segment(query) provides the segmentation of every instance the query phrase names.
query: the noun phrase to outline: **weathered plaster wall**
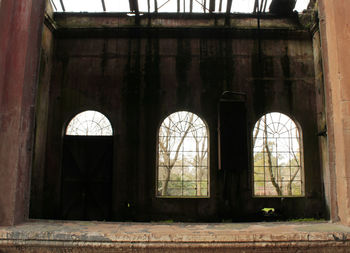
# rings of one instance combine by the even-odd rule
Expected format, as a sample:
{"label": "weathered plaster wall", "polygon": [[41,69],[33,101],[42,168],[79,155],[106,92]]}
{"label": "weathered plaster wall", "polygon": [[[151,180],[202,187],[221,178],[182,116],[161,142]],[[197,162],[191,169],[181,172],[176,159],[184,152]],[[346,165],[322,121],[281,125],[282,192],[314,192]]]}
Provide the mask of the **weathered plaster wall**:
{"label": "weathered plaster wall", "polygon": [[[255,30],[241,31],[211,31],[209,39],[206,30],[163,30],[145,29],[136,33],[133,29],[124,28],[122,32],[107,30],[81,29],[68,29],[58,34],[55,50],[55,59],[51,81],[51,89],[44,196],[45,217],[58,218],[60,194],[60,170],[62,139],[66,124],[77,113],[87,109],[94,109],[103,113],[110,119],[115,131],[114,142],[115,146],[113,204],[114,220],[150,220],[154,219],[215,220],[223,218],[248,219],[256,214],[261,208],[268,207],[284,210],[286,216],[305,217],[324,217],[323,196],[318,150],[316,109],[312,41],[307,32],[282,31],[270,29],[260,34]],[[266,199],[252,198],[251,171],[251,162],[249,158],[242,168],[228,174],[231,179],[230,185],[223,186],[225,174],[217,168],[217,107],[221,94],[225,91],[241,92],[246,94],[245,104],[247,120],[244,124],[247,130],[247,143],[234,143],[245,147],[241,154],[249,156],[251,132],[256,121],[263,113],[278,111],[289,115],[301,125],[303,133],[305,163],[306,197],[302,198]],[[199,115],[207,122],[210,132],[210,165],[211,199],[155,199],[156,138],[158,127],[166,116],[178,110],[189,110]],[[93,23],[94,17],[83,21]],[[257,20],[251,19],[249,25]]]}
{"label": "weathered plaster wall", "polygon": [[39,47],[41,39],[41,28],[43,20],[44,1],[40,0],[17,1],[7,0],[1,1],[0,16],[0,102],[0,177],[0,225],[11,225],[25,220],[28,216],[30,175],[31,171],[31,163],[33,143],[34,107],[34,102],[37,80]]}

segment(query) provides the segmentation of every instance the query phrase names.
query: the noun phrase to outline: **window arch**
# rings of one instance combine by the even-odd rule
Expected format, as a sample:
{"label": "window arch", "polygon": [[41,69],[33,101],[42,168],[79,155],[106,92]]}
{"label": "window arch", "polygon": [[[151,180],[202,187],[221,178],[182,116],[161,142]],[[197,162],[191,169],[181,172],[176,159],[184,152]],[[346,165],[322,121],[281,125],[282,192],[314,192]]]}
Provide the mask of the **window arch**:
{"label": "window arch", "polygon": [[300,130],[296,123],[289,117],[281,113],[274,112],[263,115],[256,123],[253,132],[253,148],[254,170],[254,195],[263,197],[296,197],[304,195],[303,166],[302,140]]}
{"label": "window arch", "polygon": [[157,197],[208,197],[209,195],[208,136],[208,128],[202,119],[193,113],[185,111],[179,111],[168,116],[162,123],[159,130],[158,139],[158,154],[157,177]]}
{"label": "window arch", "polygon": [[75,116],[69,123],[66,129],[66,135],[87,136],[113,136],[113,130],[110,121],[104,115],[97,111],[88,110],[80,113]]}

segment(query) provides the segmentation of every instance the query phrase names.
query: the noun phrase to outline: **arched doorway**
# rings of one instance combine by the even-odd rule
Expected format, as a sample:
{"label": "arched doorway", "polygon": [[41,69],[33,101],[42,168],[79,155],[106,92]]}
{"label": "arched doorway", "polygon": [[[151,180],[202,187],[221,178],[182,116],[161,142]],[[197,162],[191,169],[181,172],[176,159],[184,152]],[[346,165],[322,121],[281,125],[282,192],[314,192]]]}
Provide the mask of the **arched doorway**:
{"label": "arched doorway", "polygon": [[96,111],[85,111],[78,114],[71,120],[66,129],[63,144],[62,178],[61,191],[61,218],[71,220],[110,220],[111,216],[112,196],[112,172],[113,150],[113,129],[108,119],[102,114]]}

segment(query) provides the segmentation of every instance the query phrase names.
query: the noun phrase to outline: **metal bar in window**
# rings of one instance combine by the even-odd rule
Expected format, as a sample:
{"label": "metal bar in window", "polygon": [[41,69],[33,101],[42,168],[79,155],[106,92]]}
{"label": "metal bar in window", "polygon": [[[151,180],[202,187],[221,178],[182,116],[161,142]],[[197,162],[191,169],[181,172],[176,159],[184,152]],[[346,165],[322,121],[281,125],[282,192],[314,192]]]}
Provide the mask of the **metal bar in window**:
{"label": "metal bar in window", "polygon": [[101,0],[102,7],[104,12],[106,12],[106,10],[105,1],[103,0]]}
{"label": "metal bar in window", "polygon": [[190,0],[190,13],[194,12],[193,11],[193,0]]}
{"label": "metal bar in window", "polygon": [[148,5],[148,13],[150,13],[150,0],[147,0],[147,5],[148,3],[147,7]]}
{"label": "metal bar in window", "polygon": [[177,0],[177,11],[179,14],[180,10],[180,0]]}
{"label": "metal bar in window", "polygon": [[206,0],[204,0],[203,6],[203,10],[205,14],[206,12]]}
{"label": "metal bar in window", "polygon": [[223,11],[222,10],[222,0],[220,0],[219,7],[219,12]]}
{"label": "metal bar in window", "polygon": [[65,7],[63,1],[64,0],[60,0],[60,3],[63,11],[65,12]]}

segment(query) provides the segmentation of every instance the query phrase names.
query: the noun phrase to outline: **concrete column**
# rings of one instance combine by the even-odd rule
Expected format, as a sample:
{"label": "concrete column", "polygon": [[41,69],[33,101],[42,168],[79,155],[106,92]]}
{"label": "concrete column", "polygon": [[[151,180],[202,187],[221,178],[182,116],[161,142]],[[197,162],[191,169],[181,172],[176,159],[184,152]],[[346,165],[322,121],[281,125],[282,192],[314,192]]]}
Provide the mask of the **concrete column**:
{"label": "concrete column", "polygon": [[350,225],[350,47],[350,6],[348,0],[338,0],[334,1],[324,0],[319,0],[319,10],[322,52],[323,56],[323,64],[327,103],[327,119],[329,143],[329,167],[336,175],[336,185],[333,190],[336,190],[337,194],[338,217],[343,224]]}
{"label": "concrete column", "polygon": [[34,107],[40,49],[41,34],[45,4],[45,0],[27,0],[23,1],[5,0],[1,0],[0,15],[0,126],[0,225],[12,225],[23,221],[28,217],[30,184],[30,174],[32,154],[33,140]]}

